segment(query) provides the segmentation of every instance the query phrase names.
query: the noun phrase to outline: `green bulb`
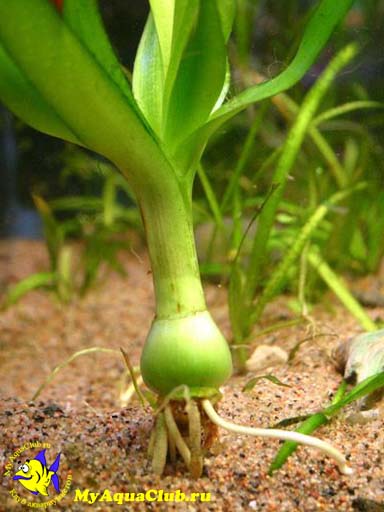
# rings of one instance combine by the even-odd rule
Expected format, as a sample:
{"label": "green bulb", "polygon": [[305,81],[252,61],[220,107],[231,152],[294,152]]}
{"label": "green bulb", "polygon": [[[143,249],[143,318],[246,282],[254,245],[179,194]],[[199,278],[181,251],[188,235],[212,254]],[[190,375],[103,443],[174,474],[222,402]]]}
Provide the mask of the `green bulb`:
{"label": "green bulb", "polygon": [[168,319],[154,320],[144,347],[141,359],[141,370],[144,381],[151,389],[164,396],[175,388],[181,385],[186,385],[192,389],[206,387],[218,389],[232,374],[232,363],[230,350],[226,341],[207,310],[183,317]]}

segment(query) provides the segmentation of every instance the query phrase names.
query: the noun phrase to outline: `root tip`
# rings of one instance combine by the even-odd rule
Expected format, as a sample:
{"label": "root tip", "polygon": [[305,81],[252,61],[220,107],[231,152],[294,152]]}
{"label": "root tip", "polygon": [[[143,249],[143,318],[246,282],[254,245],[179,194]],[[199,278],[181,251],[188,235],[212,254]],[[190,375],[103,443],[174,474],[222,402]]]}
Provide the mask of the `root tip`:
{"label": "root tip", "polygon": [[353,469],[346,464],[342,464],[339,469],[342,474],[345,475],[352,475],[354,471],[353,470]]}

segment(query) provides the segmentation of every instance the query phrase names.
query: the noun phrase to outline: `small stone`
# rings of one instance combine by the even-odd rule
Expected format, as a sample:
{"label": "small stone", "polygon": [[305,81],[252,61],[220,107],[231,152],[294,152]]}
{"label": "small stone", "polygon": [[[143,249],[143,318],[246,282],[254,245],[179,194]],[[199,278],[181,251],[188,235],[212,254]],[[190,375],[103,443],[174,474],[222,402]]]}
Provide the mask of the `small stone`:
{"label": "small stone", "polygon": [[372,409],[364,411],[359,411],[355,413],[350,414],[346,419],[347,422],[352,425],[363,425],[379,419],[381,418],[382,414],[380,409]]}
{"label": "small stone", "polygon": [[[376,331],[364,333],[352,339],[341,342],[335,349],[332,354],[334,362],[338,370],[344,373],[344,378],[349,381],[361,382],[367,378],[384,371],[384,329]],[[360,409],[371,409],[383,396],[383,389],[380,389],[359,401]]]}
{"label": "small stone", "polygon": [[249,502],[249,507],[253,510],[257,510],[257,504],[256,500],[253,500]]}
{"label": "small stone", "polygon": [[335,364],[340,371],[344,373],[344,378],[349,379],[355,376],[357,384],[368,377],[376,374],[384,370],[384,329],[376,331],[362,334],[352,339],[341,342],[333,351],[332,356]]}
{"label": "small stone", "polygon": [[275,346],[263,345],[259,345],[255,350],[251,356],[246,363],[246,367],[248,371],[258,371],[262,370],[266,368],[280,365],[285,364],[288,360],[288,353],[284,350],[279,347]]}

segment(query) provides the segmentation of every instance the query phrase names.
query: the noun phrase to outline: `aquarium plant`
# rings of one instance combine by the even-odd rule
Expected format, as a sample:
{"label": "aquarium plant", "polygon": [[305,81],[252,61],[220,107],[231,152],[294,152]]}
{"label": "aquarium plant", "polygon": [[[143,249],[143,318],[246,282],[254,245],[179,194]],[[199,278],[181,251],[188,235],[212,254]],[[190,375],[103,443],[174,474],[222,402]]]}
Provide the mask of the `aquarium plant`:
{"label": "aquarium plant", "polygon": [[312,12],[292,61],[278,76],[249,88],[227,100],[230,78],[227,49],[235,12],[235,0],[149,0],[151,9],[138,49],[131,80],[116,58],[103,27],[96,0],[0,0],[0,99],[20,118],[38,130],[94,151],[109,159],[127,180],[141,212],[151,262],[156,301],[156,313],[146,340],[141,359],[141,370],[144,381],[157,396],[156,419],[150,446],[154,470],[159,474],[163,470],[168,450],[172,458],[178,450],[195,477],[201,474],[203,449],[209,446],[217,425],[238,432],[286,439],[318,447],[334,457],[343,473],[349,472],[344,457],[326,442],[297,433],[282,430],[256,429],[234,425],[218,416],[215,406],[220,395],[219,388],[230,377],[232,370],[231,354],[227,342],[207,310],[196,256],[192,220],[192,186],[199,161],[211,135],[229,119],[256,102],[272,96],[290,87],[304,76],[351,5],[353,0],[320,0]]}

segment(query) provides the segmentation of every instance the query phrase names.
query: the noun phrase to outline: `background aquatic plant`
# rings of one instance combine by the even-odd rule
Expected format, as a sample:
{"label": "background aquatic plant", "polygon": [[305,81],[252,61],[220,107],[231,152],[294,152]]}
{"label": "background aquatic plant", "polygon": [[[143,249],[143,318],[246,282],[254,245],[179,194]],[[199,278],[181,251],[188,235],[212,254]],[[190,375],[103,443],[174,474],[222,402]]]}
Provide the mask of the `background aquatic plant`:
{"label": "background aquatic plant", "polygon": [[[98,282],[104,266],[125,276],[125,270],[119,259],[120,252],[132,249],[126,234],[127,229],[133,226],[138,230],[139,220],[135,210],[120,206],[117,200],[117,195],[123,192],[128,202],[130,198],[130,191],[126,181],[107,163],[96,162],[91,158],[80,158],[81,165],[87,165],[91,169],[97,165],[98,173],[102,175],[103,181],[101,195],[79,195],[59,197],[48,202],[38,195],[33,193],[33,201],[41,219],[49,260],[49,270],[32,274],[15,284],[8,287],[3,304],[4,309],[11,306],[32,290],[43,288],[54,292],[59,301],[66,303],[78,297],[83,297]],[[75,168],[79,163],[70,161],[61,176],[67,181],[68,175],[79,171]]]}
{"label": "background aquatic plant", "polygon": [[[200,422],[205,413],[212,422],[250,433],[252,429],[230,426],[228,422],[219,420],[211,404],[218,395],[218,388],[230,376],[232,365],[228,345],[207,310],[200,279],[192,228],[192,184],[201,156],[210,137],[228,120],[252,104],[277,94],[293,85],[305,74],[348,9],[353,0],[321,0],[310,18],[291,64],[276,77],[246,89],[226,102],[229,78],[226,44],[230,33],[235,12],[235,3],[230,0],[207,0],[151,1],[151,10],[136,56],[131,87],[124,72],[115,57],[101,23],[96,2],[89,0],[66,0],[52,3],[47,0],[19,0],[0,3],[0,95],[6,105],[25,121],[41,131],[98,152],[110,160],[127,179],[141,211],[152,267],[156,299],[156,315],[147,338],[141,360],[141,370],[145,383],[160,396],[154,433],[153,465],[161,473],[169,436],[170,448],[175,445],[196,477],[201,471],[201,445],[186,446],[176,425],[179,409],[171,403],[181,399],[187,403],[190,434],[200,430]],[[322,448],[335,457],[342,471],[347,472],[344,457],[325,443],[296,435],[297,440]],[[266,432],[256,428],[252,433],[294,439],[291,432]]]}

